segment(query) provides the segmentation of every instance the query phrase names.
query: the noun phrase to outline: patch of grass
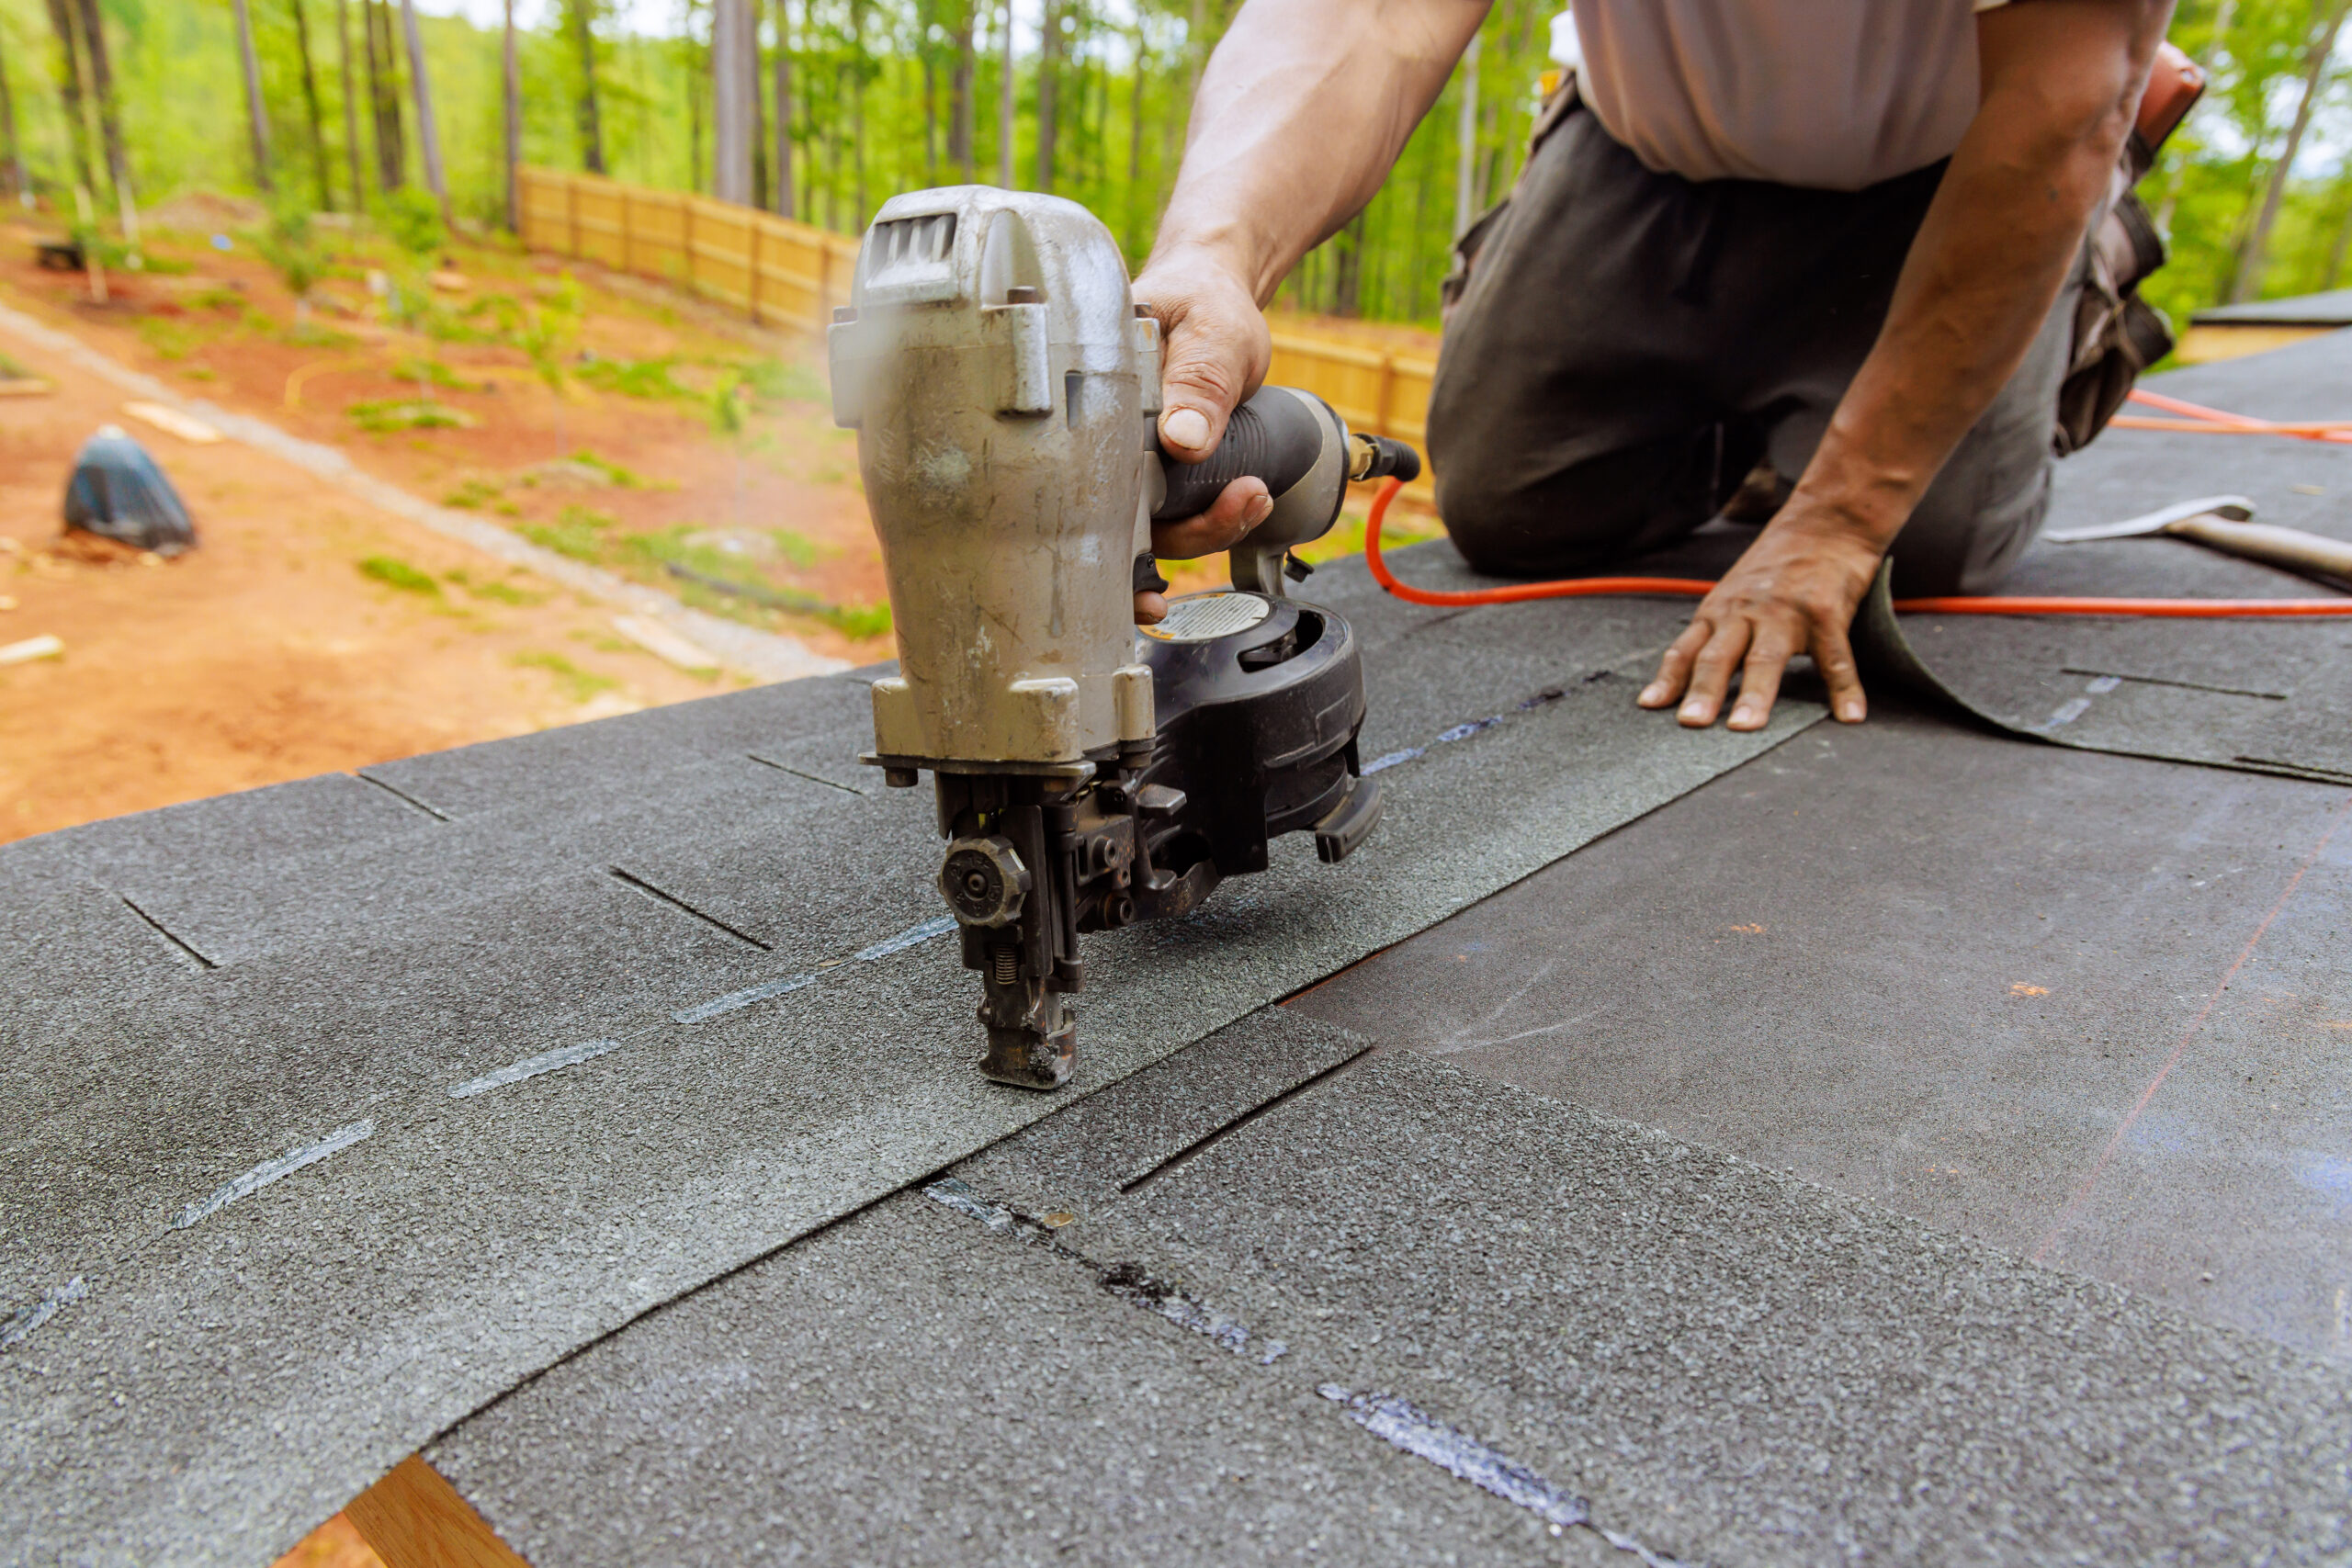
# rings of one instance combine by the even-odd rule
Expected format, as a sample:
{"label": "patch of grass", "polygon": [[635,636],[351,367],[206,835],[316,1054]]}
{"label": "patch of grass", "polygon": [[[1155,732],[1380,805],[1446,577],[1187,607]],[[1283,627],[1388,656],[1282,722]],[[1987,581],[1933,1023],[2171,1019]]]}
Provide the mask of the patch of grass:
{"label": "patch of grass", "polygon": [[362,431],[371,434],[391,434],[403,431],[473,427],[477,421],[462,411],[436,401],[423,400],[386,400],[356,402],[347,406],[345,412]]}
{"label": "patch of grass", "polygon": [[502,491],[498,483],[479,476],[467,479],[442,497],[441,504],[454,508],[472,510],[487,506],[501,497]]}
{"label": "patch of grass", "polygon": [[201,382],[210,382],[218,379],[218,373],[208,365],[187,365],[179,372],[184,378]]}
{"label": "patch of grass", "polygon": [[295,321],[280,334],[282,341],[299,346],[326,349],[345,349],[356,345],[360,341],[356,335],[322,324],[314,319]]}
{"label": "patch of grass", "polygon": [[4,353],[0,353],[0,381],[35,378],[32,373],[21,364]]}
{"label": "patch of grass", "polygon": [[170,361],[181,360],[200,343],[199,335],[182,323],[168,317],[150,316],[140,321],[138,332],[142,343],[161,358]]}
{"label": "patch of grass", "polygon": [[499,581],[477,581],[460,568],[444,574],[446,581],[462,589],[471,596],[518,607],[528,607],[543,603],[548,595],[520,588],[512,583]]}
{"label": "patch of grass", "polygon": [[573,703],[585,703],[599,693],[615,688],[619,683],[612,678],[582,669],[560,653],[549,651],[525,651],[513,655],[512,661],[516,667],[545,669]]}
{"label": "patch of grass", "polygon": [[810,366],[802,361],[764,358],[742,363],[738,367],[741,384],[755,400],[764,403],[781,401],[830,402],[831,389]]}
{"label": "patch of grass", "polygon": [[605,458],[583,447],[571,454],[571,460],[602,473],[607,482],[616,488],[628,489],[645,489],[647,481],[640,476],[622,464]]}
{"label": "patch of grass", "polygon": [[522,509],[519,504],[510,500],[502,499],[492,503],[491,509],[498,514],[511,518],[522,516]]}
{"label": "patch of grass", "polygon": [[390,373],[394,379],[451,389],[472,389],[472,384],[461,378],[437,359],[421,355],[410,355],[396,361]]}
{"label": "patch of grass", "polygon": [[579,379],[596,389],[639,400],[679,399],[694,395],[675,380],[671,372],[677,362],[673,358],[628,360],[604,357],[585,354],[572,369]]}
{"label": "patch of grass", "polygon": [[779,554],[795,570],[808,570],[822,556],[832,553],[819,543],[794,530],[781,528],[769,531],[769,536]]}
{"label": "patch of grass", "polygon": [[183,301],[189,309],[216,310],[220,313],[243,317],[247,302],[242,291],[224,286],[214,287],[194,291],[183,296]]}
{"label": "patch of grass", "polygon": [[360,573],[370,580],[398,591],[430,597],[440,597],[440,585],[432,576],[399,558],[386,556],[371,556],[356,563]]}
{"label": "patch of grass", "polygon": [[863,606],[842,605],[834,607],[819,616],[848,637],[861,640],[887,636],[892,631],[894,624],[890,605],[886,602]]}
{"label": "patch of grass", "polygon": [[564,507],[555,523],[525,525],[518,530],[525,537],[565,556],[592,564],[603,564],[611,553],[612,544],[607,532],[618,523],[613,514],[574,504]]}

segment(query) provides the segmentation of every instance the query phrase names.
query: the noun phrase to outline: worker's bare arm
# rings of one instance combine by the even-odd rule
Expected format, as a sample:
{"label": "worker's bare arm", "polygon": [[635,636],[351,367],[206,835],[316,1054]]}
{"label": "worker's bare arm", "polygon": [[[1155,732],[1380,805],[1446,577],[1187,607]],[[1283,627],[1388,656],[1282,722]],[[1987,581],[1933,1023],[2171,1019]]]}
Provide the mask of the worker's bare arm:
{"label": "worker's bare arm", "polygon": [[1945,460],[2021,361],[2063,284],[2109,180],[2171,10],[2171,0],[2018,0],[1977,17],[1982,84],[1980,108],[1951,163],[1902,272],[1886,322],[1786,506],[1702,605],[1639,699],[1645,707],[1679,704],[1682,724],[1712,724],[1736,672],[1742,681],[1729,727],[1753,729],[1767,722],[1788,659],[1810,652],[1827,683],[1836,717],[1858,722],[1866,710],[1848,637],[1849,623],[1884,554]]}
{"label": "worker's bare arm", "polygon": [[[1268,367],[1272,345],[1261,308],[1296,262],[1370,200],[1486,15],[1489,0],[1247,0],[1205,67],[1180,174],[1151,257],[1136,284],[1136,297],[1155,308],[1167,333],[1160,437],[1170,454],[1194,461],[1215,450],[1231,411],[1258,389]],[[1154,535],[1161,554],[1177,559],[1223,549],[1263,517],[1270,502],[1260,480],[1237,479],[1204,515]]]}

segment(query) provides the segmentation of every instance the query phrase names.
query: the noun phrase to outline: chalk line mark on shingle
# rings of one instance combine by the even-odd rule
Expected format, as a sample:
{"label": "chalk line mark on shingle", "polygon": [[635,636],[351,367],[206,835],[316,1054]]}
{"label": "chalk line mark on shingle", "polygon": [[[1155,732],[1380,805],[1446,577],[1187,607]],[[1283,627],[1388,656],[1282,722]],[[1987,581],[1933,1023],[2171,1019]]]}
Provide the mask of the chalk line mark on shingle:
{"label": "chalk line mark on shingle", "polygon": [[893,955],[954,931],[958,923],[954,916],[948,915],[922,921],[890,937],[857,952],[853,956],[856,961],[872,962]]}
{"label": "chalk line mark on shingle", "polygon": [[861,796],[867,795],[867,791],[794,767],[756,752],[746,752],[748,759],[756,763],[820,785]]}
{"label": "chalk line mark on shingle", "polygon": [[[2254,689],[2216,685],[2199,682],[2143,675],[2123,674],[2069,666],[2061,668],[2061,673],[2086,677],[2117,683],[2128,682],[2142,685],[2153,685],[2219,694],[2241,696],[2267,701],[2282,702],[2290,700],[2290,694]],[[2101,691],[2115,689],[2113,684],[2093,688]]]}
{"label": "chalk line mark on shingle", "polygon": [[435,820],[446,822],[449,820],[447,814],[425,801],[363,771],[355,771],[351,776],[389,795],[405,806]]}
{"label": "chalk line mark on shingle", "polygon": [[1322,1397],[1340,1405],[1348,1418],[1406,1453],[1433,1464],[1494,1495],[1530,1511],[1545,1520],[1555,1537],[1573,1526],[1591,1529],[1617,1550],[1636,1556],[1651,1568],[1683,1568],[1678,1560],[1657,1553],[1629,1535],[1599,1526],[1592,1520],[1587,1502],[1491,1447],[1436,1419],[1403,1399],[1385,1394],[1355,1393],[1337,1384],[1326,1383],[1317,1389]]}
{"label": "chalk line mark on shingle", "polygon": [[127,895],[119,893],[117,897],[141,921],[155,932],[181,956],[192,962],[201,969],[208,971],[218,968],[220,964],[185,940],[175,933]]}
{"label": "chalk line mark on shingle", "polygon": [[322,1160],[374,1134],[378,1123],[371,1118],[347,1124],[318,1141],[263,1162],[223,1184],[205,1199],[187,1205],[168,1228],[175,1230],[187,1228],[291,1173]]}
{"label": "chalk line mark on shingle", "polygon": [[815,982],[816,974],[798,974],[781,977],[733,992],[672,1013],[673,1021],[688,1024],[697,1023],[803,987]]}
{"label": "chalk line mark on shingle", "polygon": [[539,1053],[449,1088],[447,1094],[453,1099],[466,1099],[534,1077],[590,1061],[616,1048],[622,1042],[607,1039],[588,1041]]}
{"label": "chalk line mark on shingle", "polygon": [[607,868],[607,874],[619,883],[658,902],[680,911],[737,941],[763,952],[772,951],[770,944],[699,908],[688,901],[668,892],[645,878],[616,865]]}
{"label": "chalk line mark on shingle", "polygon": [[87,1292],[83,1277],[76,1274],[63,1284],[47,1289],[39,1299],[17,1310],[0,1327],[0,1350],[13,1349],[43,1325],[64,1305],[84,1299]]}
{"label": "chalk line mark on shingle", "polygon": [[889,957],[953,931],[957,923],[953,916],[944,916],[926,920],[853,953],[850,960],[828,960],[812,972],[782,976],[673,1012],[673,1021],[689,1024],[697,1023],[814,984],[823,972],[851,961],[872,962]]}
{"label": "chalk line mark on shingle", "polygon": [[[1453,726],[1435,736],[1430,745],[1457,743],[1500,725],[1517,714],[1522,714],[1560,700],[1566,694],[1566,686],[1555,685],[1544,688],[1516,704],[1511,710]],[[1387,769],[1421,759],[1430,749],[1426,745],[1397,750],[1385,754],[1362,766],[1359,776],[1370,776]],[[1611,672],[1603,671],[1586,676],[1581,683],[1589,684]]]}

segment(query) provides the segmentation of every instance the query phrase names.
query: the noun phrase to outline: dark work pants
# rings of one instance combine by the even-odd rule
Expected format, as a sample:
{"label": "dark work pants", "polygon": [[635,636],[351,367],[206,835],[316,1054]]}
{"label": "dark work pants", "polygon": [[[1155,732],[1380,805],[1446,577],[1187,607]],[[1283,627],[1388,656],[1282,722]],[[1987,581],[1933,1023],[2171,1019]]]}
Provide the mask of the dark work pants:
{"label": "dark work pants", "polygon": [[[1904,260],[1940,179],[1940,164],[1851,194],[1738,181],[1696,183],[1647,170],[1585,110],[1576,110],[1544,138],[1480,252],[1445,331],[1427,426],[1440,511],[1459,550],[1479,570],[1520,577],[1585,574],[1674,541],[1709,518],[1760,457],[1789,480],[1800,476],[1882,326]],[[1891,549],[1898,595],[1981,592],[1995,586],[2031,539],[2048,504],[2055,407],[2081,276],[2078,267],[2017,373],[1952,454]]]}

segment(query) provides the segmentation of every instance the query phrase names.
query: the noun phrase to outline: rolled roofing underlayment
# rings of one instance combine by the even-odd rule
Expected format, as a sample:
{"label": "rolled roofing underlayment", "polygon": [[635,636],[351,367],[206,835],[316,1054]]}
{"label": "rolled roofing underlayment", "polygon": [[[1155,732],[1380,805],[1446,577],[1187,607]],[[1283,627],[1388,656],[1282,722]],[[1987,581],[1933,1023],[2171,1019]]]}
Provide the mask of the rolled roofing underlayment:
{"label": "rolled roofing underlayment", "polygon": [[865,682],[851,675],[800,682],[105,822],[0,850],[0,1036],[9,1057],[0,1364],[0,1537],[22,1561],[248,1562],[277,1552],[436,1433],[584,1344],[1452,912],[1801,731],[1820,709],[1794,701],[1758,736],[1686,732],[1630,701],[1682,610],[1653,602],[1450,615],[1395,604],[1350,567],[1317,576],[1314,597],[1345,611],[1364,640],[1371,704],[1363,752],[1386,788],[1387,819],[1350,862],[1320,866],[1304,838],[1283,841],[1270,874],[1228,884],[1192,919],[1089,940],[1078,1082],[1057,1098],[992,1086],[975,1075],[977,989],[940,918],[929,791],[890,792],[852,758],[868,740]]}
{"label": "rolled roofing underlayment", "polygon": [[[2004,728],[2072,747],[2352,783],[2352,623],[1939,615],[1867,618],[1865,657]],[[2061,465],[2047,529],[2061,530],[2120,520],[2201,496],[2237,492],[2256,502],[2257,520],[2352,541],[2352,446],[2270,435],[2191,434],[2114,429]],[[2033,547],[1998,593],[2174,598],[2324,597],[2327,587],[2181,540],[2149,537]],[[2352,417],[2352,334],[2341,333],[2268,353],[2152,378],[2149,387],[2203,405],[2280,422]]]}

